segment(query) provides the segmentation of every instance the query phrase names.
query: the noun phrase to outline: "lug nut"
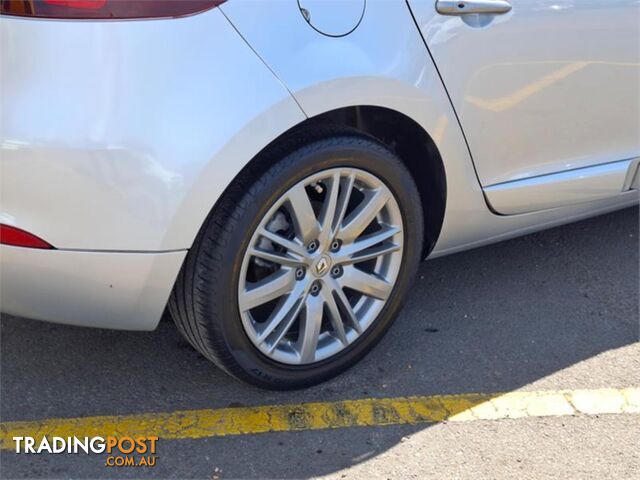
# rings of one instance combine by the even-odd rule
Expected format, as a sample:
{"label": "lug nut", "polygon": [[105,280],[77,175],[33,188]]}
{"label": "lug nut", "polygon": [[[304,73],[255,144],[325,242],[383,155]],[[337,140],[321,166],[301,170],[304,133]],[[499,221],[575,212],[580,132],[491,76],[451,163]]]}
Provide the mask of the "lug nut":
{"label": "lug nut", "polygon": [[314,252],[318,247],[317,241],[313,240],[315,241],[310,242],[308,246],[307,245],[307,250],[310,252]]}
{"label": "lug nut", "polygon": [[343,271],[342,267],[338,266],[336,266],[332,268],[331,274],[334,278],[342,275]]}
{"label": "lug nut", "polygon": [[341,246],[341,242],[338,240],[334,240],[336,241],[333,241],[330,247],[331,252],[335,252],[339,250]]}
{"label": "lug nut", "polygon": [[319,282],[314,282],[312,286],[311,285],[310,293],[315,296],[316,295],[318,294],[320,290],[320,286]]}
{"label": "lug nut", "polygon": [[295,278],[298,280],[300,280],[304,278],[305,274],[305,269],[302,267],[298,267],[295,272]]}

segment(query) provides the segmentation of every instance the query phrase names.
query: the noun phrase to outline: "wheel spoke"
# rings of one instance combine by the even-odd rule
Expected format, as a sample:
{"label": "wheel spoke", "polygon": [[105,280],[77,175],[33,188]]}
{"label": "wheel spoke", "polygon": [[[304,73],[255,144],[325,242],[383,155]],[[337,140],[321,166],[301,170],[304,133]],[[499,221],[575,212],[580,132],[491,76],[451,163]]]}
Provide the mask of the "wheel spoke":
{"label": "wheel spoke", "polygon": [[263,250],[259,248],[252,248],[249,250],[249,254],[255,257],[272,262],[278,264],[286,266],[297,266],[303,263],[302,259],[294,257],[287,253],[282,253],[274,251],[269,251]]}
{"label": "wheel spoke", "polygon": [[352,289],[371,297],[382,300],[386,300],[391,292],[392,284],[373,273],[366,273],[352,266],[346,266],[343,275],[339,280],[341,285]]}
{"label": "wheel spoke", "polygon": [[305,288],[301,286],[297,286],[274,310],[266,321],[264,326],[259,333],[259,342],[261,343],[268,339],[271,334],[275,332],[275,338],[270,342],[269,349],[271,352],[288,331],[292,325],[296,317],[304,304],[304,300],[306,296],[306,292]]}
{"label": "wheel spoke", "polygon": [[356,330],[358,334],[362,334],[362,329],[357,317],[350,303],[340,285],[335,279],[331,279],[329,282],[330,287],[336,299],[336,302],[342,312],[345,316],[351,326]]}
{"label": "wheel spoke", "polygon": [[394,244],[384,244],[376,246],[378,244],[384,242],[400,232],[400,228],[393,226],[384,226],[381,230],[362,237],[356,241],[343,247],[338,254],[334,255],[334,263],[355,263],[372,259],[377,257],[400,249],[400,245]]}
{"label": "wheel spoke", "polygon": [[281,246],[287,249],[289,253],[293,253],[301,257],[305,257],[307,253],[306,249],[300,244],[294,241],[285,238],[275,233],[269,231],[264,228],[259,230],[259,235],[260,235],[266,238],[272,242]]}
{"label": "wheel spoke", "polygon": [[298,236],[304,244],[306,244],[317,238],[320,231],[320,227],[315,215],[312,205],[304,185],[301,183],[290,190],[288,194],[289,204],[295,229]]}
{"label": "wheel spoke", "polygon": [[391,243],[392,244],[385,244],[374,247],[358,253],[352,256],[343,263],[351,263],[353,264],[375,259],[381,256],[400,250],[400,245]]}
{"label": "wheel spoke", "polygon": [[269,340],[268,353],[272,353],[276,349],[278,345],[291,328],[296,318],[299,314],[304,304],[304,300],[302,298],[297,302],[295,303],[292,310],[269,335],[265,340]]}
{"label": "wheel spoke", "polygon": [[249,285],[239,296],[239,306],[241,311],[246,311],[266,303],[286,294],[293,289],[295,282],[293,272],[287,268],[282,268],[264,279]]}
{"label": "wheel spoke", "polygon": [[323,308],[323,299],[319,296],[315,296],[309,295],[306,300],[306,305],[305,312],[301,319],[301,323],[299,335],[299,350],[302,363],[312,363],[315,359],[317,346],[322,322]]}
{"label": "wheel spoke", "polygon": [[321,248],[325,248],[327,244],[332,238],[332,227],[336,213],[340,183],[340,172],[335,172],[332,177],[330,182],[328,182],[327,190],[323,206],[320,216],[320,220],[321,230],[319,236],[319,241]]}
{"label": "wheel spoke", "polygon": [[343,188],[337,203],[335,216],[332,227],[332,236],[335,236],[340,228],[346,212],[349,202],[355,181],[355,173],[351,172],[343,182]]}
{"label": "wheel spoke", "polygon": [[324,288],[322,291],[323,300],[327,306],[330,319],[333,329],[335,337],[346,347],[348,344],[341,315],[335,300],[333,296],[331,288]]}
{"label": "wheel spoke", "polygon": [[353,241],[366,229],[390,198],[390,194],[385,188],[379,188],[374,190],[370,190],[365,193],[365,197],[362,201],[348,216],[345,220],[345,226],[338,233],[338,237],[347,243]]}

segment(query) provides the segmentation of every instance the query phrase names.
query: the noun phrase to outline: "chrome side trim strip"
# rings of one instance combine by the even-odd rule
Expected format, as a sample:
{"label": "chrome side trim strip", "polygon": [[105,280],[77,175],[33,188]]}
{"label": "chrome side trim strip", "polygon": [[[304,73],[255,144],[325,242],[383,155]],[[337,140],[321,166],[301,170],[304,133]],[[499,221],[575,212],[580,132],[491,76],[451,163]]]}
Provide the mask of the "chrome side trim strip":
{"label": "chrome side trim strip", "polygon": [[484,188],[486,199],[495,212],[505,215],[520,214],[592,201],[617,195],[631,187],[640,158],[613,162],[589,167],[581,168],[519,180],[492,185]]}

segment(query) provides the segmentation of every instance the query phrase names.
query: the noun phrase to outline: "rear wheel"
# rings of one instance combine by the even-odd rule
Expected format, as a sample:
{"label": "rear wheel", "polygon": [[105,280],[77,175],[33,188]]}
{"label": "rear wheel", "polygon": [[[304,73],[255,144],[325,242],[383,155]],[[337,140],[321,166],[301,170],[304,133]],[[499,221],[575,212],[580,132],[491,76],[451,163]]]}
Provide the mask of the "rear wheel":
{"label": "rear wheel", "polygon": [[229,373],[243,380],[267,388],[295,388],[315,384],[337,374],[357,362],[382,336],[395,316],[417,268],[422,247],[422,214],[419,194],[407,169],[393,153],[373,139],[353,134],[343,134],[308,142],[284,155],[261,174],[250,171],[229,188],[202,229],[182,269],[169,304],[171,313],[179,329],[195,348]]}

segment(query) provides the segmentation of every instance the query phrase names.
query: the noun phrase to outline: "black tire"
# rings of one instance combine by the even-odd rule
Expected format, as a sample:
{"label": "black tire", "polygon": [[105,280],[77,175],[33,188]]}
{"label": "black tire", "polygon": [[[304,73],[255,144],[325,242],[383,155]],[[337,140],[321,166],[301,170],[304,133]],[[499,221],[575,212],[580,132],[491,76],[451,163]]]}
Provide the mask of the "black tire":
{"label": "black tire", "polygon": [[[276,149],[264,154],[245,170],[227,189],[205,222],[185,260],[169,301],[169,310],[180,332],[198,351],[232,376],[257,386],[272,389],[292,389],[310,386],[331,378],[355,364],[378,342],[394,320],[411,285],[421,258],[423,235],[423,219],[420,195],[408,170],[396,155],[375,139],[354,132],[330,130],[330,135],[319,131],[295,136]],[[243,256],[253,232],[267,211],[281,195],[298,182],[314,173],[337,166],[349,166],[368,171],[384,181],[395,196],[403,218],[404,238],[402,264],[398,278],[385,306],[371,326],[354,342],[336,355],[325,360],[307,365],[289,365],[276,362],[262,354],[252,343],[243,329],[238,308],[237,295],[239,277]]]}

